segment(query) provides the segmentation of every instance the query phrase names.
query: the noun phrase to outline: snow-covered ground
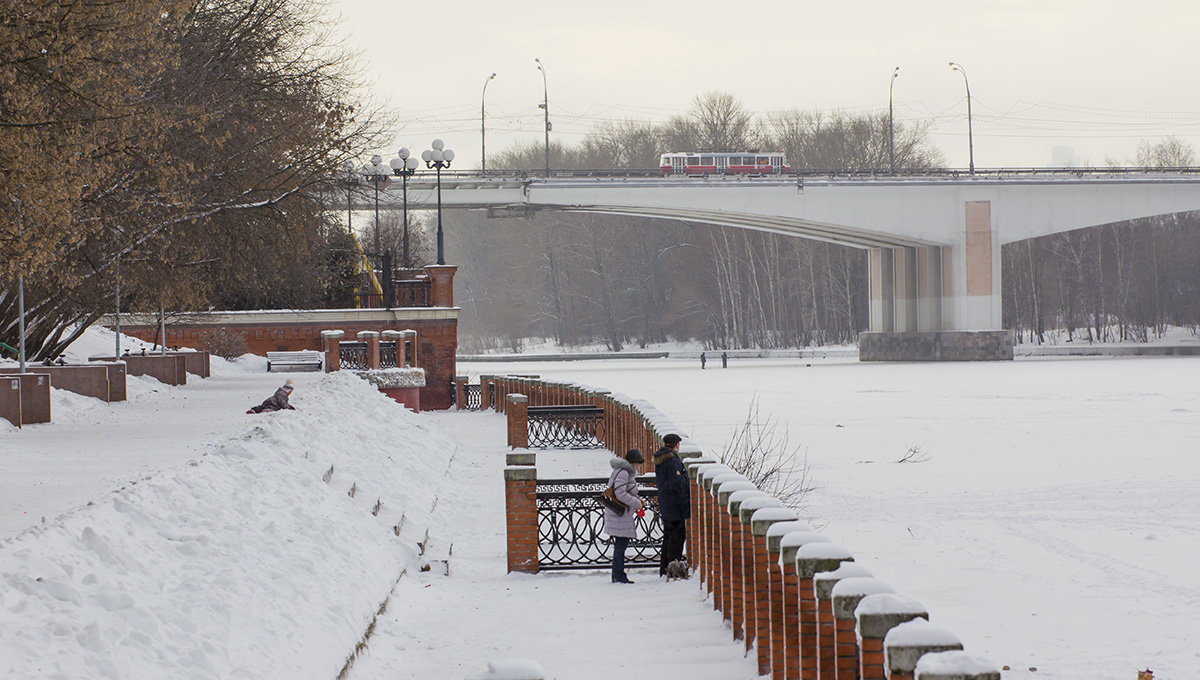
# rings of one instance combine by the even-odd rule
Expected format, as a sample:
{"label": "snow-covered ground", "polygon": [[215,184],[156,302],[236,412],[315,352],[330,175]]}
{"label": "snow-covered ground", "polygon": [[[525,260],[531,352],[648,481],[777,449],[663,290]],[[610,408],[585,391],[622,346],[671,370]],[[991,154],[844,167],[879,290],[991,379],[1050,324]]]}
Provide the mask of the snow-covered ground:
{"label": "snow-covered ground", "polygon": [[[611,585],[605,573],[506,576],[503,546],[503,418],[490,414],[411,414],[351,375],[294,374],[296,411],[251,417],[244,409],[269,395],[285,376],[263,373],[261,359],[214,363],[214,377],[174,388],[131,377],[128,402],[109,405],[55,391],[53,423],[0,430],[0,678],[333,678],[378,612],[374,635],[348,677],[469,677],[504,655],[534,658],[556,678],[644,677],[751,678],[754,672],[692,582],[666,584],[647,576],[628,589]],[[1153,668],[1157,680],[1190,679],[1200,665],[1200,591],[1193,576],[1200,554],[1200,468],[1193,445],[1200,406],[1200,358],[1028,359],[990,364],[863,364],[847,359],[733,360],[728,370],[681,359],[460,365],[459,373],[540,372],[648,399],[711,453],[719,453],[756,398],[761,414],[779,417],[804,456],[813,484],[802,512],[886,582],[927,605],[934,621],[960,634],[968,650],[1012,667],[1005,678],[1131,680],[1138,668]],[[410,531],[396,538],[390,526],[401,515],[410,529],[454,544],[449,576],[423,571]],[[606,453],[540,454],[539,470],[604,475]],[[113,338],[89,333],[78,354],[104,352]],[[911,450],[920,462],[898,463]]]}

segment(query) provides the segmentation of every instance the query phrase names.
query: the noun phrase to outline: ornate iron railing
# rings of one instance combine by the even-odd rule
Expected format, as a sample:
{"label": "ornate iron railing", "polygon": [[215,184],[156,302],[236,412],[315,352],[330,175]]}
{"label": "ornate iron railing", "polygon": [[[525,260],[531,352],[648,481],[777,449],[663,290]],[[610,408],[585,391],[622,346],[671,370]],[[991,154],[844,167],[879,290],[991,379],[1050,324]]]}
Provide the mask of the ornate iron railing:
{"label": "ornate iron railing", "polygon": [[603,422],[603,408],[587,405],[555,405],[553,406],[529,406],[528,411],[528,436],[530,448],[604,448],[601,441]]}
{"label": "ornate iron railing", "polygon": [[[603,533],[603,507],[596,498],[607,487],[608,477],[575,479],[538,479],[537,486],[539,570],[593,569],[609,567],[612,559],[612,539]],[[658,499],[653,477],[639,478],[639,495],[646,509],[645,516],[636,520],[637,538],[632,540],[626,552],[626,567],[658,567],[662,530],[658,515]]]}
{"label": "ornate iron railing", "polygon": [[465,410],[480,410],[481,406],[481,386],[477,384],[464,384],[464,399],[466,403],[459,407]]}
{"label": "ornate iron railing", "polygon": [[367,345],[365,342],[346,341],[339,344],[339,354],[341,367],[345,369],[357,369],[364,370],[368,368]]}
{"label": "ornate iron railing", "polygon": [[380,368],[393,368],[397,367],[397,343],[394,341],[380,342]]}

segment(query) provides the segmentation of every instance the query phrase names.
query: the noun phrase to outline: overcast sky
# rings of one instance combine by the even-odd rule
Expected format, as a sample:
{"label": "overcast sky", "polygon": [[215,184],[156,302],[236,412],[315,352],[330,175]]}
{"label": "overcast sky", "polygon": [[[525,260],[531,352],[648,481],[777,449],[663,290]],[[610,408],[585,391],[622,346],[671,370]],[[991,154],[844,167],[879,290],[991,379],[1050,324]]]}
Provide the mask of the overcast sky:
{"label": "overcast sky", "polygon": [[[486,92],[488,156],[517,142],[542,140],[543,81],[533,58],[546,66],[553,139],[575,144],[599,120],[661,121],[687,110],[695,95],[714,90],[732,93],[755,114],[791,109],[842,109],[853,113],[887,110],[889,81],[894,66],[902,68],[893,89],[896,121],[932,121],[931,135],[951,166],[966,167],[969,156],[964,81],[947,63],[962,63],[970,79],[976,167],[1052,166],[1052,148],[1068,145],[1080,163],[1103,164],[1106,158],[1130,159],[1139,141],[1176,135],[1200,152],[1200,61],[1194,52],[1200,29],[1200,4],[1194,1],[1028,0],[990,2],[925,0],[821,2],[783,1],[656,1],[550,2],[343,0],[335,3],[349,47],[360,50],[372,96],[387,103],[402,122],[395,143],[421,151],[437,136],[457,153],[456,167],[479,167],[481,95],[488,75],[498,73]],[[387,159],[396,149],[380,149]]]}

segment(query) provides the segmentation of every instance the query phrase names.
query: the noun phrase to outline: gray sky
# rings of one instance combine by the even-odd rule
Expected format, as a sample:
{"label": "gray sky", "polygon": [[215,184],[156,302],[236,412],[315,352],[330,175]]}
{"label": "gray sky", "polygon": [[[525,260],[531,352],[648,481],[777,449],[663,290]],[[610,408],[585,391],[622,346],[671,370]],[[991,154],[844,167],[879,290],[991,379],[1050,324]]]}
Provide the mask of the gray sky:
{"label": "gray sky", "polygon": [[[543,83],[533,58],[539,57],[547,69],[552,138],[575,144],[598,120],[662,120],[687,110],[695,95],[712,90],[734,93],[751,112],[763,113],[788,109],[843,109],[849,112],[886,111],[891,70],[902,67],[894,92],[896,121],[932,120],[932,137],[951,166],[966,167],[969,158],[964,80],[946,64],[960,62],[970,76],[976,167],[1051,166],[1053,146],[1070,146],[1081,163],[1103,164],[1106,158],[1130,158],[1139,142],[1174,134],[1200,152],[1200,60],[1193,55],[1200,28],[1200,4],[1193,0],[1077,1],[870,0],[815,3],[773,0],[750,2],[619,0],[581,3],[551,2],[341,0],[337,5],[348,46],[361,52],[373,96],[387,103],[403,123],[395,144],[421,151],[437,136],[457,153],[456,167],[479,167],[481,95],[487,76],[498,73],[486,90],[488,155],[520,141],[541,141]],[[396,149],[380,149],[389,158]]]}

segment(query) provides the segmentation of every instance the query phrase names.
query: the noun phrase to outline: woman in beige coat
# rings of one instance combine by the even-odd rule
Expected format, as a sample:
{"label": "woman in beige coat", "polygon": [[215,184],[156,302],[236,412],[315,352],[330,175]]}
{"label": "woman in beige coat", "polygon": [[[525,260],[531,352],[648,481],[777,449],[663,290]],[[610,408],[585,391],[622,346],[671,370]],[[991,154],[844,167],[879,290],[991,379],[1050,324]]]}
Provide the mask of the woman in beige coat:
{"label": "woman in beige coat", "polygon": [[610,461],[610,465],[613,469],[607,485],[613,489],[618,500],[626,506],[624,513],[620,514],[608,508],[604,509],[604,532],[613,538],[612,583],[631,583],[625,571],[625,553],[630,540],[636,537],[636,518],[641,515],[643,504],[637,494],[636,471],[632,465],[644,463],[644,456],[636,449],[630,449],[624,458],[614,456]]}

